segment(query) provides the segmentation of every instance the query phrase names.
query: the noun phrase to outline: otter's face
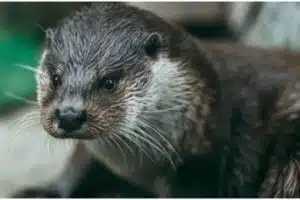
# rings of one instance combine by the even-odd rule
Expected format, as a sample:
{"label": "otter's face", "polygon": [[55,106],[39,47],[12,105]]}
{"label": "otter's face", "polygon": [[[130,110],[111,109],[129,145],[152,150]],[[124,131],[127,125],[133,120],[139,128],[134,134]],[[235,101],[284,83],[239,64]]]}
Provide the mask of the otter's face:
{"label": "otter's face", "polygon": [[66,138],[92,139],[109,133],[120,132],[122,128],[126,126],[126,123],[131,123],[143,110],[146,105],[145,102],[153,77],[153,72],[151,65],[157,58],[157,53],[161,45],[162,39],[159,34],[148,34],[141,40],[131,41],[125,40],[120,36],[116,39],[110,42],[103,40],[98,40],[97,36],[83,37],[79,35],[66,35],[59,30],[51,31],[48,32],[47,44],[42,57],[40,67],[41,74],[37,77],[38,85],[38,100],[40,105],[41,117],[41,122],[45,130],[54,137]]}

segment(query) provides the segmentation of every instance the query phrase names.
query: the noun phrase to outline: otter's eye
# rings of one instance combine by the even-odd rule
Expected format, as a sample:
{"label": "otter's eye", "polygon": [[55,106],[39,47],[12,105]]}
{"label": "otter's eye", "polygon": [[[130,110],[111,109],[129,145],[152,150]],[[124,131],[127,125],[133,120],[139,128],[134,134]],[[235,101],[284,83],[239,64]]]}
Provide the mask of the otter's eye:
{"label": "otter's eye", "polygon": [[61,81],[59,76],[57,75],[53,75],[52,78],[52,84],[54,88],[58,87],[60,85]]}
{"label": "otter's eye", "polygon": [[113,72],[109,74],[108,74],[101,79],[100,82],[100,87],[108,92],[114,92],[117,88],[118,90],[119,83],[122,76],[123,71],[121,70]]}
{"label": "otter's eye", "polygon": [[107,77],[103,79],[103,88],[108,91],[110,91],[110,92],[115,90],[117,87],[118,83],[118,79],[114,77]]}

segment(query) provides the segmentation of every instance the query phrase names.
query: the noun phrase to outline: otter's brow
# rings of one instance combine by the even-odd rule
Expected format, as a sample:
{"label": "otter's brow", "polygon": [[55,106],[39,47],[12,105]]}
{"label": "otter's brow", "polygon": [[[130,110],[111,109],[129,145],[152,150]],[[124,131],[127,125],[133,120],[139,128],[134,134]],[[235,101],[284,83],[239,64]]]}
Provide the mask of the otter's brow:
{"label": "otter's brow", "polygon": [[99,76],[100,78],[101,79],[109,77],[110,78],[121,78],[123,76],[124,72],[124,70],[122,69],[117,69],[113,70],[108,70],[102,71],[101,75]]}

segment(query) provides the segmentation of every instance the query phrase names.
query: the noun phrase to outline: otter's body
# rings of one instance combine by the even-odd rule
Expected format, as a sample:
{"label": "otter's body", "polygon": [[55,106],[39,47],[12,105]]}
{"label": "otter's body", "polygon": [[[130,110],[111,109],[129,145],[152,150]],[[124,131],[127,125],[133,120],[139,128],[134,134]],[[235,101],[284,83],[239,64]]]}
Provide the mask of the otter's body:
{"label": "otter's body", "polygon": [[221,196],[266,197],[299,197],[300,193],[299,186],[300,182],[299,169],[299,125],[299,96],[300,92],[299,75],[299,53],[275,49],[271,50],[255,48],[239,44],[204,42],[201,47],[209,54],[219,77],[222,101],[219,98],[219,108],[217,113],[220,118],[217,127],[217,136],[227,141],[223,151],[224,165],[222,170],[226,175],[220,177],[221,181]]}
{"label": "otter's body", "polygon": [[119,3],[100,3],[84,9],[65,19],[54,29],[47,31],[47,43],[40,66],[38,98],[41,108],[41,121],[46,131],[55,137],[81,139],[87,150],[116,174],[137,186],[145,188],[160,197],[216,197],[255,197],[259,196],[274,197],[299,197],[299,164],[297,160],[298,140],[297,136],[299,104],[299,78],[300,72],[297,68],[297,55],[285,54],[231,44],[202,43],[178,28],[148,12]]}

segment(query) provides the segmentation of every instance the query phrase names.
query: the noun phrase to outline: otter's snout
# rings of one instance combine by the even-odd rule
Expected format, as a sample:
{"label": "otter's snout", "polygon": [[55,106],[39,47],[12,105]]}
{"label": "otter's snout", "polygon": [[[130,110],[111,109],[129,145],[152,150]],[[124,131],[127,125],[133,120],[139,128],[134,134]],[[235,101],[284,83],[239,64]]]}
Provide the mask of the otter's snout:
{"label": "otter's snout", "polygon": [[78,130],[86,121],[87,119],[87,115],[86,110],[83,110],[75,109],[72,107],[66,107],[62,108],[56,109],[55,114],[56,117],[58,122],[58,127],[66,132],[70,132]]}

